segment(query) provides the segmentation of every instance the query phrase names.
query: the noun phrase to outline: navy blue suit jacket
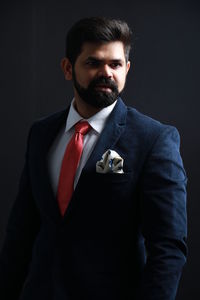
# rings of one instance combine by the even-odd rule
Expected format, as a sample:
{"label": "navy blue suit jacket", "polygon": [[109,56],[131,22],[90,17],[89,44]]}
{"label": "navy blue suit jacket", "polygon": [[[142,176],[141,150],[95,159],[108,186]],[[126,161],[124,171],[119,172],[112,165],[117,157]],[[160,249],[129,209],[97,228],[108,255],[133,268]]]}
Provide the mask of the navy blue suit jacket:
{"label": "navy blue suit jacket", "polygon": [[[11,212],[7,228],[7,232],[0,258],[0,300],[77,300],[81,299],[94,300],[174,300],[179,281],[186,258],[186,177],[179,150],[179,134],[175,128],[156,121],[127,106],[119,99],[82,173],[67,210],[62,219],[50,183],[47,165],[47,153],[59,130],[65,123],[68,111],[62,111],[34,123],[29,134],[25,165],[21,179],[17,198]],[[115,150],[124,160],[124,174],[109,173],[105,174],[96,173],[95,166],[107,149]]]}

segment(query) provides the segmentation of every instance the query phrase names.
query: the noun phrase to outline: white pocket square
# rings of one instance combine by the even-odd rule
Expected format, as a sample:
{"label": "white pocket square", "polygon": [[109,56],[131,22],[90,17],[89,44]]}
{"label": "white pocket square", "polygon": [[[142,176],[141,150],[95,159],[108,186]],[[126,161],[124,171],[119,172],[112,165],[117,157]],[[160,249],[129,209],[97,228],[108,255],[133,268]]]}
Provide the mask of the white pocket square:
{"label": "white pocket square", "polygon": [[103,155],[101,160],[96,163],[96,172],[99,173],[124,173],[123,170],[123,164],[124,160],[120,157],[118,153],[113,150],[108,149]]}

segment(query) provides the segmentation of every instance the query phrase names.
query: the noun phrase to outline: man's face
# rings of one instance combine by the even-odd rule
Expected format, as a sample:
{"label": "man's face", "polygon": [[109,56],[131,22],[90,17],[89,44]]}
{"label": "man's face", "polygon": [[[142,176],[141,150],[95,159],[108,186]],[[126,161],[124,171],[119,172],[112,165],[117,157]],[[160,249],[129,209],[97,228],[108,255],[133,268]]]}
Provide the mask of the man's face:
{"label": "man's face", "polygon": [[88,104],[96,108],[102,108],[107,106],[113,103],[117,99],[119,95],[122,91],[125,85],[126,77],[128,71],[130,66],[130,62],[126,63],[125,57],[123,43],[118,41],[103,44],[85,43],[83,46],[81,54],[77,58],[74,66],[72,70],[72,79],[74,84],[75,92],[75,99],[79,98]]}

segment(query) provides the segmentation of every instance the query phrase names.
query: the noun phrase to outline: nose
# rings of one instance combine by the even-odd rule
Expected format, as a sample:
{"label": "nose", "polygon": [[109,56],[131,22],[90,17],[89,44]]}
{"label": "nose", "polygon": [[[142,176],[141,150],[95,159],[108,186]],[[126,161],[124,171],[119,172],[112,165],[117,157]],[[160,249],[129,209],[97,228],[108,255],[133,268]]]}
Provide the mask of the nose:
{"label": "nose", "polygon": [[99,76],[103,76],[108,78],[112,78],[113,74],[112,73],[111,67],[110,69],[109,65],[105,64],[101,66],[98,73]]}

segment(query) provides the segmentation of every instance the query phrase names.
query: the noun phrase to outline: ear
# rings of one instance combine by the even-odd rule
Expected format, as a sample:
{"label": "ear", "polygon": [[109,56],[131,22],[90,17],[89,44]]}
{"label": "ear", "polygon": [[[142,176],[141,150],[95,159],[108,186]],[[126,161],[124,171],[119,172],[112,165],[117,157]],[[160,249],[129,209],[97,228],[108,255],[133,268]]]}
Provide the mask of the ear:
{"label": "ear", "polygon": [[66,57],[62,59],[61,62],[61,68],[64,74],[66,80],[72,80],[72,65],[68,58],[67,59]]}
{"label": "ear", "polygon": [[131,64],[129,60],[126,65],[126,70],[128,75],[128,72],[130,68]]}

